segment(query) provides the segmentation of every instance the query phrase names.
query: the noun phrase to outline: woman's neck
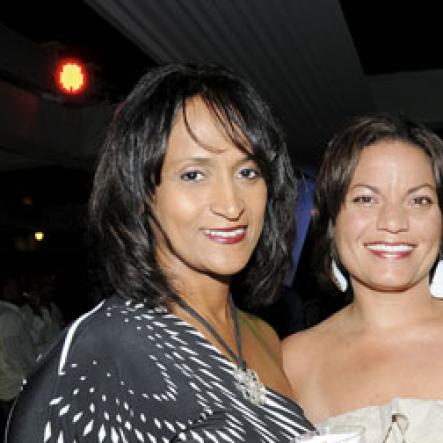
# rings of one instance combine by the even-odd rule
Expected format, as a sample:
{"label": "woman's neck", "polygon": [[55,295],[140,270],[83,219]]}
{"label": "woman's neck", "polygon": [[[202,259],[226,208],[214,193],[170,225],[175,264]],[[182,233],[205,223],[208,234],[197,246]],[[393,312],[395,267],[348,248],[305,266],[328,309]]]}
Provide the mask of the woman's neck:
{"label": "woman's neck", "polygon": [[349,319],[352,319],[354,324],[365,330],[383,330],[397,328],[404,326],[411,326],[438,315],[442,315],[443,311],[443,302],[435,299],[430,295],[428,284],[425,281],[407,290],[398,292],[376,291],[359,284],[353,284],[354,292],[354,300],[347,308]]}
{"label": "woman's neck", "polygon": [[[199,278],[184,282],[180,281],[173,282],[179,296],[188,304],[201,315],[210,321],[223,322],[229,321],[230,317],[230,309],[228,301],[229,289],[229,282],[222,279],[218,279],[211,276],[203,275]],[[172,312],[177,313],[177,309],[181,309],[176,304],[170,307]]]}

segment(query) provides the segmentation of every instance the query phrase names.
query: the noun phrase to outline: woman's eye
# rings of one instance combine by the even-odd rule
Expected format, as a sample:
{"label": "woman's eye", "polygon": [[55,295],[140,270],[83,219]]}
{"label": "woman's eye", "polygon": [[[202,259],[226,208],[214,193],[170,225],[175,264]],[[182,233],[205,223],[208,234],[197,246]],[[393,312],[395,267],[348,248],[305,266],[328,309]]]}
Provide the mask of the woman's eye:
{"label": "woman's eye", "polygon": [[241,169],[240,172],[241,177],[249,179],[253,179],[259,177],[260,175],[259,171],[257,169],[251,168],[243,168],[245,169]]}
{"label": "woman's eye", "polygon": [[180,176],[181,180],[186,181],[195,181],[193,182],[199,181],[203,178],[203,174],[201,172],[197,171],[187,171],[189,172],[182,173]]}
{"label": "woman's eye", "polygon": [[358,196],[353,198],[352,201],[354,203],[359,203],[365,205],[369,205],[373,203],[374,203],[374,199],[372,196],[366,195],[361,195],[363,196]]}
{"label": "woman's eye", "polygon": [[433,203],[433,199],[431,197],[427,196],[417,196],[419,197],[414,197],[412,200],[414,206],[421,206],[430,205]]}

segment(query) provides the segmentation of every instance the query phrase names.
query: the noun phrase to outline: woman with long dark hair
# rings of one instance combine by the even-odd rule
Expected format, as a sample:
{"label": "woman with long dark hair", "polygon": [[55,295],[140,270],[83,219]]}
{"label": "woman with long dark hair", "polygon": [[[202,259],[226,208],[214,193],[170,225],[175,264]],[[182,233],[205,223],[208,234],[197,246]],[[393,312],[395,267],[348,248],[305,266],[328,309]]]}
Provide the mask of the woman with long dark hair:
{"label": "woman with long dark hair", "polygon": [[293,236],[295,181],[283,140],[271,112],[251,85],[222,67],[175,64],[154,69],[142,78],[116,113],[100,156],[90,203],[91,220],[113,295],[74,323],[63,338],[43,360],[16,404],[9,429],[10,442],[108,442],[221,441],[282,442],[312,427],[291,398],[291,390],[282,369],[279,339],[273,330],[257,317],[237,308],[236,304],[253,309],[273,301],[287,268]]}

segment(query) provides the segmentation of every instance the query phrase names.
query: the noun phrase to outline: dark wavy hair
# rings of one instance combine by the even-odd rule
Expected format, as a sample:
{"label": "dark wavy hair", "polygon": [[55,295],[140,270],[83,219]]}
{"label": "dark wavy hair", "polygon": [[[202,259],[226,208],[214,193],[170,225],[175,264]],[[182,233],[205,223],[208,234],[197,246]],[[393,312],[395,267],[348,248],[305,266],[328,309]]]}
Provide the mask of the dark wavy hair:
{"label": "dark wavy hair", "polygon": [[431,161],[436,183],[439,208],[443,209],[443,141],[433,131],[403,115],[371,114],[352,118],[332,139],[327,146],[322,163],[317,176],[315,199],[315,212],[314,223],[317,241],[314,259],[320,274],[326,276],[330,281],[334,282],[331,272],[331,262],[333,258],[342,272],[347,275],[346,271],[340,261],[336,250],[334,241],[336,220],[346,195],[362,150],[368,146],[386,140],[396,140],[405,142],[424,151]]}
{"label": "dark wavy hair", "polygon": [[112,289],[122,297],[154,307],[176,298],[173,288],[157,262],[155,255],[155,239],[150,221],[155,220],[152,210],[152,198],[159,183],[171,128],[179,112],[183,113],[186,122],[186,102],[193,97],[200,97],[234,144],[244,151],[246,138],[266,182],[268,195],[263,230],[257,246],[246,267],[232,279],[231,291],[243,306],[253,309],[272,302],[288,269],[295,228],[294,217],[296,182],[281,131],[268,106],[249,83],[229,70],[217,65],[172,64],[152,69],[143,76],[115,114],[99,157],[90,204],[91,231]]}

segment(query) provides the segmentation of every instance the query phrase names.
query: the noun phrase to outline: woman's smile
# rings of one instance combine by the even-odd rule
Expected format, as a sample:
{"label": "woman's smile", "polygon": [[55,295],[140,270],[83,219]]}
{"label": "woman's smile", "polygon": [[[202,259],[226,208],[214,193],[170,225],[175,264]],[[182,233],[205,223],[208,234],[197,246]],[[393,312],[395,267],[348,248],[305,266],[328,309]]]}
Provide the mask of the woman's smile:
{"label": "woman's smile", "polygon": [[397,243],[375,242],[366,244],[365,246],[371,253],[380,258],[387,259],[402,259],[407,257],[414,251],[414,246],[410,244],[404,243]]}
{"label": "woman's smile", "polygon": [[211,241],[222,244],[233,244],[237,243],[241,241],[245,238],[247,226],[236,226],[236,227],[212,229],[204,229],[203,232]]}

